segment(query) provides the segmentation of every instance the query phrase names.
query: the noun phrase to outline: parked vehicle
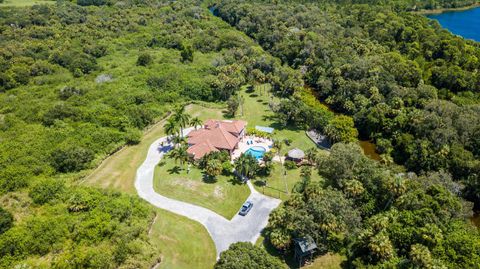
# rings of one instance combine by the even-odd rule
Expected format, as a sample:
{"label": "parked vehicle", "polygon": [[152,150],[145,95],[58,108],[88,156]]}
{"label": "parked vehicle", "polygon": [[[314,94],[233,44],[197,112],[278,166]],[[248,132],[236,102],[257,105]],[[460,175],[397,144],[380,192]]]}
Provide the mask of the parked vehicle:
{"label": "parked vehicle", "polygon": [[239,212],[239,216],[240,215],[244,216],[248,214],[248,213],[251,209],[253,207],[253,203],[250,201],[248,201],[244,203],[241,208]]}

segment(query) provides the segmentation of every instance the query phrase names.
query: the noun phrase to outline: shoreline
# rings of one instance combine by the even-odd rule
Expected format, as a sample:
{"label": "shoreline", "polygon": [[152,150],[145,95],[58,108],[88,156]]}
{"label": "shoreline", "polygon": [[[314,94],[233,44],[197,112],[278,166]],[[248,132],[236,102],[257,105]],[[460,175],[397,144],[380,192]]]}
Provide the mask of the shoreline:
{"label": "shoreline", "polygon": [[480,7],[480,2],[474,4],[462,7],[456,8],[442,8],[427,10],[426,9],[417,11],[414,11],[412,12],[418,14],[423,15],[431,15],[440,14],[448,12],[455,12],[464,11]]}

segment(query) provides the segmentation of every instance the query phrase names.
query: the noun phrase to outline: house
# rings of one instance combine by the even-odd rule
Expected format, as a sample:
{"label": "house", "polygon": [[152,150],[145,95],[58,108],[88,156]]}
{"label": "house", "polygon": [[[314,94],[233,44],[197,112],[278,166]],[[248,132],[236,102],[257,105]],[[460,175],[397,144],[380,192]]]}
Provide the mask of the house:
{"label": "house", "polygon": [[205,122],[203,128],[191,131],[188,135],[188,143],[189,147],[187,150],[188,154],[196,160],[200,159],[207,154],[213,151],[225,150],[232,154],[233,150],[237,148],[238,144],[245,134],[245,128],[247,123],[245,121],[237,120],[216,120],[210,119]]}

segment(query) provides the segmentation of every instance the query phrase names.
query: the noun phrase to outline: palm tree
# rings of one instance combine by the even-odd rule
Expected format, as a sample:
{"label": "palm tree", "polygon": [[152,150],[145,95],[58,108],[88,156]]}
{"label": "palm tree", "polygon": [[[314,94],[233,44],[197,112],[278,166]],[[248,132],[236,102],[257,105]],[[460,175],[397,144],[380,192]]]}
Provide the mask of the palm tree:
{"label": "palm tree", "polygon": [[195,127],[195,129],[196,131],[198,126],[202,126],[203,124],[203,122],[197,117],[194,118],[190,121],[191,122],[189,123]]}
{"label": "palm tree", "polygon": [[179,162],[182,167],[189,159],[189,156],[187,152],[187,146],[185,145],[181,145],[183,146],[174,149],[169,153],[169,157],[174,159],[175,163]]}
{"label": "palm tree", "polygon": [[178,127],[177,123],[173,117],[170,117],[167,121],[164,127],[166,134],[169,136],[175,135],[178,131]]}
{"label": "palm tree", "polygon": [[174,118],[180,128],[180,136],[183,136],[183,128],[185,128],[190,122],[190,116],[187,114],[185,114],[185,109],[182,105],[182,107],[180,107],[175,111],[175,115]]}
{"label": "palm tree", "polygon": [[174,138],[172,139],[175,146],[176,147],[178,147],[178,145],[185,145],[187,141],[186,141],[185,137],[181,137],[181,136],[176,135],[172,137]]}
{"label": "palm tree", "polygon": [[306,160],[308,161],[310,165],[314,165],[316,163],[317,159],[318,151],[315,147],[308,149],[305,153]]}
{"label": "palm tree", "polygon": [[283,145],[281,140],[274,140],[273,142],[273,146],[277,151],[277,155],[279,158],[281,162],[283,170],[283,175],[286,191],[287,195],[289,193],[288,188],[288,186],[286,178],[286,173],[284,165],[282,160],[280,156],[281,156],[281,152]]}
{"label": "palm tree", "polygon": [[242,153],[236,160],[234,165],[237,172],[240,176],[250,178],[248,177],[253,177],[257,171],[259,167],[258,162],[254,157],[248,154]]}
{"label": "palm tree", "polygon": [[206,163],[205,171],[208,176],[212,178],[214,178],[222,173],[222,163],[219,161],[221,160],[213,159]]}

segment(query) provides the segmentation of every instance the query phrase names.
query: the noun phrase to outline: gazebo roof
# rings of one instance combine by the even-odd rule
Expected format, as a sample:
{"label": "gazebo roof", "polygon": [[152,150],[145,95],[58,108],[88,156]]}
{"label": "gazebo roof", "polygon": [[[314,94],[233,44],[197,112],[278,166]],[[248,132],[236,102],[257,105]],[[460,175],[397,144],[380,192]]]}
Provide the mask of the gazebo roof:
{"label": "gazebo roof", "polygon": [[305,157],[305,153],[301,150],[297,148],[295,148],[291,150],[288,153],[288,157],[294,159],[303,159]]}
{"label": "gazebo roof", "polygon": [[295,238],[294,241],[298,248],[301,250],[302,254],[305,253],[307,253],[315,250],[316,248],[317,250],[317,246],[315,242],[311,236],[307,236],[303,238]]}

